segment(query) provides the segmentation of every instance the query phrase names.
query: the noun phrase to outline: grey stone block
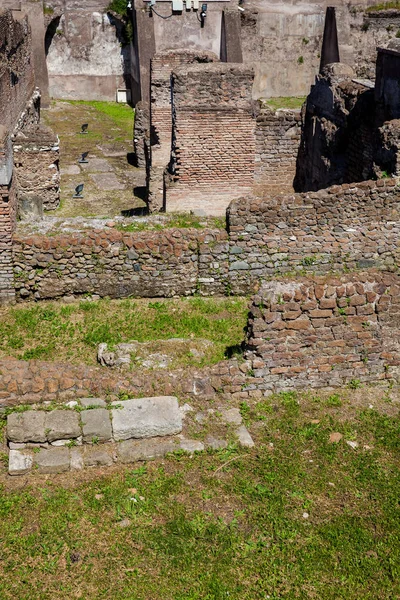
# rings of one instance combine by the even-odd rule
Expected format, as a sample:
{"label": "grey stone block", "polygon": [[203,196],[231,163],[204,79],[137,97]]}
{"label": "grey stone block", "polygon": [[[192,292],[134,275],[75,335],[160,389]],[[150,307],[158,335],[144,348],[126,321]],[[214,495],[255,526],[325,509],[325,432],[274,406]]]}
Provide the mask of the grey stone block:
{"label": "grey stone block", "polygon": [[33,459],[31,455],[23,451],[17,450],[9,450],[9,456],[8,471],[9,475],[23,475],[27,473],[31,470],[33,463]]}
{"label": "grey stone block", "polygon": [[109,466],[113,464],[113,459],[110,453],[111,449],[100,448],[94,447],[85,447],[83,456],[84,466]]}
{"label": "grey stone block", "polygon": [[215,450],[223,449],[227,447],[228,445],[227,441],[220,438],[217,438],[211,435],[207,435],[205,439],[206,448],[207,447],[208,447]]}
{"label": "grey stone block", "polygon": [[78,414],[74,411],[64,410],[55,410],[46,414],[45,425],[45,430],[47,434],[47,439],[51,442],[56,440],[77,438],[81,435],[81,431]]}
{"label": "grey stone block", "polygon": [[239,442],[241,446],[250,448],[255,446],[253,439],[247,429],[243,424],[242,426],[237,429],[236,434],[238,438]]}
{"label": "grey stone block", "polygon": [[179,449],[179,442],[175,439],[159,439],[156,438],[152,439],[123,441],[117,445],[119,460],[123,463],[129,463],[137,461],[148,460],[164,456],[168,453],[173,451]]}
{"label": "grey stone block", "polygon": [[160,436],[173,435],[181,432],[182,428],[182,419],[177,399],[176,397],[165,396],[163,397],[157,397],[126,400],[122,402],[118,401],[113,402],[112,405],[123,406],[119,408],[112,409],[112,425],[114,438],[116,441],[125,440],[132,438],[142,438]]}
{"label": "grey stone block", "polygon": [[7,419],[7,437],[9,441],[20,443],[27,442],[46,442],[45,425],[45,411],[27,411],[22,413],[11,413]]}
{"label": "grey stone block", "polygon": [[189,453],[192,453],[196,451],[203,451],[205,447],[203,443],[198,440],[196,440],[181,438],[180,441],[180,449],[185,451]]}
{"label": "grey stone block", "polygon": [[112,431],[109,411],[104,408],[99,408],[82,411],[81,416],[83,435],[83,441],[87,443],[91,443],[95,437],[99,442],[108,441],[112,438]]}
{"label": "grey stone block", "polygon": [[71,448],[70,453],[70,468],[73,470],[79,470],[83,469],[84,464],[83,457],[83,450],[79,448]]}
{"label": "grey stone block", "polygon": [[86,408],[93,406],[105,408],[107,407],[107,404],[105,400],[101,398],[81,398],[79,401],[81,405],[82,406]]}
{"label": "grey stone block", "polygon": [[242,424],[242,417],[240,413],[240,410],[236,408],[233,408],[229,409],[221,409],[221,419],[226,423],[240,425]]}
{"label": "grey stone block", "polygon": [[62,447],[56,447],[48,449],[41,449],[39,453],[34,456],[34,463],[38,468],[39,472],[44,473],[60,473],[69,470],[70,466],[70,452],[68,448]]}

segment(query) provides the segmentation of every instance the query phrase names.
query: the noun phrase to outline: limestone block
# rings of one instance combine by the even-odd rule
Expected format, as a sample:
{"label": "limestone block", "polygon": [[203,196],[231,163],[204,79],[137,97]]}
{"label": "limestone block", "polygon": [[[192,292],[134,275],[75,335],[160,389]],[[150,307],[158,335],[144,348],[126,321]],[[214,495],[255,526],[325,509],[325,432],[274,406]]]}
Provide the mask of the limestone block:
{"label": "limestone block", "polygon": [[250,448],[255,446],[253,439],[247,429],[244,425],[242,425],[236,430],[236,434],[238,438],[239,442],[241,446]]}
{"label": "limestone block", "polygon": [[112,431],[109,411],[104,408],[99,408],[82,411],[81,416],[83,435],[83,441],[90,444],[95,439],[100,442],[109,441],[112,437]]}
{"label": "limestone block", "polygon": [[153,459],[157,457],[161,457],[170,452],[179,449],[178,441],[174,439],[164,439],[152,438],[154,439],[136,440],[129,440],[121,442],[117,445],[118,451],[119,462],[126,463]]}
{"label": "limestone block", "polygon": [[[39,453],[34,456],[34,463],[38,468],[39,472],[51,474],[52,473],[59,473],[67,471],[70,467],[70,453],[68,448],[64,447],[54,447],[50,449],[41,449]],[[64,412],[63,410],[58,412]]]}
{"label": "limestone block", "polygon": [[205,447],[203,443],[198,440],[186,439],[182,437],[180,439],[180,449],[185,451],[189,453],[193,453],[196,451],[203,451]]}
{"label": "limestone block", "polygon": [[45,423],[45,417],[46,413],[43,411],[27,411],[22,413],[11,413],[7,419],[7,437],[9,441],[20,443],[27,442],[46,442]]}
{"label": "limestone block", "polygon": [[32,467],[33,462],[33,458],[30,454],[23,451],[17,450],[9,450],[9,456],[8,471],[9,475],[23,475],[30,471]]}
{"label": "limestone block", "polygon": [[176,397],[166,396],[162,397],[158,397],[135,399],[130,399],[122,402],[117,400],[111,404],[122,408],[112,409],[112,423],[114,438],[116,441],[125,440],[132,438],[142,438],[160,436],[173,435],[181,432],[182,428],[182,418]]}
{"label": "limestone block", "polygon": [[81,435],[81,431],[79,421],[79,417],[77,413],[73,411],[63,410],[54,410],[46,414],[45,423],[45,428],[47,435],[47,439],[51,442],[56,440],[77,438]]}
{"label": "limestone block", "polygon": [[83,456],[84,466],[109,466],[113,464],[113,460],[110,449],[101,448],[95,447],[85,447]]}

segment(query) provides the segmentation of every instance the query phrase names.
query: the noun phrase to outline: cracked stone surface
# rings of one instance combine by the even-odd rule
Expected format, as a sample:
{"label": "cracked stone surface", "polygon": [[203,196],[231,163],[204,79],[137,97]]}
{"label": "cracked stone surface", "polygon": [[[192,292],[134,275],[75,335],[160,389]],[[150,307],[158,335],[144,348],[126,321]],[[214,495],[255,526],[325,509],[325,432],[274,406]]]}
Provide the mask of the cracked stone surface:
{"label": "cracked stone surface", "polygon": [[55,410],[44,414],[46,414],[45,423],[45,430],[47,434],[47,439],[51,442],[56,440],[76,438],[81,435],[81,431],[79,421],[79,417],[76,412],[68,410]]}
{"label": "cracked stone surface", "polygon": [[29,472],[32,467],[33,463],[33,459],[30,454],[20,450],[10,450],[9,455],[8,471],[9,475],[23,475]]}
{"label": "cracked stone surface", "polygon": [[34,463],[37,467],[39,472],[49,474],[66,472],[70,467],[70,452],[68,448],[64,447],[56,447],[49,449],[41,449],[39,453],[34,456]]}
{"label": "cracked stone surface", "polygon": [[104,408],[97,408],[95,409],[85,410],[81,412],[81,417],[83,436],[83,441],[90,444],[94,440],[101,442],[109,441],[112,437],[112,432],[110,414],[108,410]]}
{"label": "cracked stone surface", "polygon": [[117,441],[124,440],[131,438],[140,438],[173,435],[181,432],[182,428],[182,417],[179,408],[178,402],[176,397],[168,396],[150,398],[132,399],[124,401],[118,401],[112,402],[113,406],[122,407],[112,409],[112,423],[114,439]]}
{"label": "cracked stone surface", "polygon": [[7,423],[7,436],[10,441],[19,443],[28,442],[46,442],[45,423],[45,417],[46,413],[42,411],[27,411],[22,413],[12,413],[8,416]]}

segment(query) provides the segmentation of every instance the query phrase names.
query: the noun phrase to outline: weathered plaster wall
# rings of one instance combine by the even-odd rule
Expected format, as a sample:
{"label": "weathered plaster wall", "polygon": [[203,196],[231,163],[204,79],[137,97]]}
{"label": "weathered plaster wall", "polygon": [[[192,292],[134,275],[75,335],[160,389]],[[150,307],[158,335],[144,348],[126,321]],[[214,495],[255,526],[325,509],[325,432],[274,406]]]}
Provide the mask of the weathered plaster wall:
{"label": "weathered plaster wall", "polygon": [[71,0],[61,2],[50,0],[45,4],[54,10],[53,18],[57,18],[56,30],[48,50],[47,59],[51,97],[61,98],[116,101],[116,89],[130,87],[130,45],[121,45],[121,23],[114,17],[106,13],[106,8],[109,4],[109,0],[92,0],[83,4]]}
{"label": "weathered plaster wall", "polygon": [[250,312],[246,359],[251,360],[255,378],[262,381],[256,384],[256,388],[263,390],[279,387],[310,387],[341,386],[353,380],[366,382],[400,376],[400,280],[398,275],[383,275],[371,273],[353,275],[335,279],[271,282],[264,285],[254,299]]}

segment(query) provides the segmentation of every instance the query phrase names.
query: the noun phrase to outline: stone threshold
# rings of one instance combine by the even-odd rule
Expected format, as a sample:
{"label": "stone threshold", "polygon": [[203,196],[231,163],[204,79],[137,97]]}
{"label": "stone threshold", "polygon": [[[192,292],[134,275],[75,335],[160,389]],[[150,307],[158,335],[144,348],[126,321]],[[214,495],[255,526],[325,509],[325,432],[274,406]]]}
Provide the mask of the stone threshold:
{"label": "stone threshold", "polygon": [[[196,413],[188,403],[179,408],[178,399],[172,395],[146,398],[134,398],[108,403],[100,398],[83,398],[78,401],[71,401],[52,410],[36,409],[10,413],[7,418],[7,441],[9,452],[8,475],[24,475],[32,471],[47,474],[60,473],[70,470],[79,470],[86,467],[109,466],[117,462],[124,464],[161,457],[174,451],[197,452],[208,448],[217,449],[228,447],[227,433],[233,433],[241,446],[252,447],[254,443],[242,420],[239,408],[221,407]],[[204,431],[204,441],[188,438],[187,429],[206,429],[212,421],[219,433]],[[226,435],[221,437],[221,426]]]}

